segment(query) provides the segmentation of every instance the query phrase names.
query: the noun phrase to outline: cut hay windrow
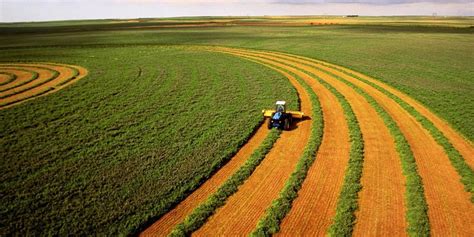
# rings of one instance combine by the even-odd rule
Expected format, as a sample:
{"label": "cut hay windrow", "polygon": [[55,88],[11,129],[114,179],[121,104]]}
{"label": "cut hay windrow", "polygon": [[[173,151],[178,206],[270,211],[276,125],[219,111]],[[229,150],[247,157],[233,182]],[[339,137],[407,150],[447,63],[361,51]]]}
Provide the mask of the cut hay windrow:
{"label": "cut hay windrow", "polygon": [[[392,118],[388,114],[375,100],[362,90],[350,83],[343,80],[336,75],[326,72],[330,74],[334,77],[344,82],[356,90],[360,94],[364,96],[371,105],[375,108],[387,125],[395,140],[398,152],[399,152],[402,163],[403,172],[407,179],[405,192],[407,204],[407,218],[409,225],[406,231],[411,235],[418,235],[425,236],[429,235],[429,222],[427,212],[428,207],[427,206],[422,184],[421,179],[417,171],[416,163],[408,143],[398,127]],[[342,208],[338,207],[338,213],[341,215],[336,215],[335,222],[331,228],[331,234],[337,236],[351,233],[350,226],[345,226],[345,223],[352,223],[355,221],[348,212],[342,210]],[[335,88],[312,73],[318,80],[326,86],[329,87],[332,92],[338,95],[338,98],[343,95],[338,92]],[[340,199],[345,199],[342,195]],[[344,219],[341,217],[347,215]],[[352,209],[356,210],[357,208]]]}
{"label": "cut hay windrow", "polygon": [[0,99],[4,99],[12,96],[17,95],[30,90],[41,87],[45,84],[54,80],[59,76],[59,72],[56,71],[48,68],[42,67],[35,67],[35,68],[49,71],[52,74],[47,77],[48,78],[43,78],[36,81],[34,82],[38,82],[38,83],[30,85],[31,84],[26,85],[22,85],[20,89],[10,89],[9,91],[3,92],[1,96],[0,94]]}
{"label": "cut hay windrow", "polygon": [[[349,88],[342,93],[348,97],[347,98],[356,114],[357,118],[362,118],[361,129],[362,127],[362,133],[369,134],[369,148],[367,151],[368,156],[375,165],[386,163],[378,160],[387,160],[386,156],[380,156],[378,151],[382,150],[388,154],[390,154],[390,158],[389,162],[398,161],[395,146],[392,142],[391,136],[388,130],[381,130],[384,126],[383,122],[378,116],[375,110],[371,109],[371,106],[366,102],[364,98]],[[392,217],[396,217],[397,223],[397,231],[403,232],[405,227],[403,215],[404,205],[400,200],[403,200],[403,194],[398,192],[397,190],[403,188],[402,179],[403,181],[401,167],[399,172],[392,167],[390,169],[392,173],[396,171],[398,176],[395,183],[391,180],[385,179],[386,183],[385,185],[390,185],[391,189],[395,190],[398,194],[393,196],[397,199],[390,200],[390,205],[396,208],[388,210]],[[296,64],[292,64],[289,60],[284,60],[269,56],[265,56],[264,53],[260,53],[260,57],[268,58],[270,62],[276,62],[283,63],[303,69],[302,65]],[[393,219],[384,219],[385,232],[390,228],[393,230],[394,224]],[[357,172],[350,176],[353,182],[357,183]],[[375,224],[379,222],[370,221],[371,219],[365,218],[367,223],[371,224]],[[361,166],[357,167],[355,165],[349,165],[349,167],[354,167],[355,170],[360,170],[362,166],[360,161]],[[375,185],[371,185],[373,190],[378,190],[379,187]],[[388,200],[379,204],[380,205],[386,205],[382,203],[388,202]],[[363,208],[369,208],[366,203]],[[353,200],[357,201],[357,194]],[[355,189],[355,194],[356,194],[359,189]],[[379,143],[385,144],[380,147]],[[380,210],[377,208],[371,207],[373,209]],[[354,213],[349,212],[349,216]],[[348,223],[352,227],[353,223]],[[374,133],[379,135],[375,136],[374,137]],[[383,135],[383,139],[379,137]],[[316,212],[319,210],[313,210]],[[254,54],[259,54],[258,52]],[[388,169],[389,167],[384,168]]]}
{"label": "cut hay windrow", "polygon": [[[272,200],[276,198],[290,176],[303,152],[309,138],[311,129],[311,121],[303,120],[297,123],[297,128],[290,131],[283,132],[281,137],[270,152],[265,159],[235,194],[230,197],[226,204],[222,207],[199,229],[192,234],[201,235],[206,235],[215,234],[219,235],[250,234],[253,230],[259,219],[264,213],[266,208],[271,205]],[[301,104],[301,111],[307,114],[311,114],[311,105],[309,96],[305,89],[294,79],[290,78],[290,81],[300,94]],[[234,218],[236,216],[242,216],[245,215],[245,219]],[[259,193],[254,191],[259,189]]]}
{"label": "cut hay windrow", "polygon": [[322,118],[323,116],[320,103],[316,94],[301,78],[295,77],[299,82],[308,92],[313,108],[311,116],[312,120],[311,130],[311,134],[302,156],[298,162],[295,169],[287,181],[278,198],[273,201],[270,207],[266,211],[264,216],[259,221],[256,228],[251,235],[253,236],[270,235],[277,232],[281,221],[289,211],[291,208],[292,201],[297,197],[297,193],[306,177],[308,171],[315,160],[316,153],[320,146],[323,134],[324,124]]}
{"label": "cut hay windrow", "polygon": [[197,207],[206,201],[208,197],[217,191],[219,187],[223,185],[241,166],[243,166],[252,153],[256,150],[267,136],[269,132],[266,126],[263,124],[255,128],[255,131],[232,158],[214,174],[188,196],[172,209],[161,217],[150,226],[140,233],[140,236],[164,236],[170,234],[170,233],[176,225],[180,224]]}
{"label": "cut hay windrow", "polygon": [[[39,73],[31,70],[28,70],[24,68],[6,68],[2,67],[2,71],[13,71],[12,73],[17,76],[18,80],[14,82],[1,86],[0,93],[2,93],[9,90],[14,89],[21,86],[29,83],[34,80],[35,80],[39,77]],[[27,79],[17,74],[20,70],[21,71],[25,73],[30,73],[30,75]]]}
{"label": "cut hay windrow", "polygon": [[430,133],[435,139],[439,145],[441,145],[447,154],[453,166],[461,177],[460,181],[464,184],[466,191],[471,192],[471,202],[474,202],[474,173],[473,169],[469,166],[464,158],[457,149],[455,149],[451,142],[447,138],[435,125],[412,106],[398,97],[391,93],[385,89],[369,81],[364,79],[348,73],[348,75],[352,76],[368,84],[377,89],[395,101],[403,107],[407,111],[419,121]]}
{"label": "cut hay windrow", "polygon": [[14,74],[9,72],[0,72],[0,76],[2,75],[7,78],[3,80],[5,81],[2,81],[0,82],[0,86],[2,86],[10,83],[16,80],[17,78],[18,77]]}
{"label": "cut hay windrow", "polygon": [[474,202],[474,149],[471,143],[456,132],[446,123],[418,102],[399,91],[375,79],[371,78],[353,70],[336,65],[331,64],[326,62],[300,56],[282,53],[283,55],[290,56],[300,59],[306,60],[311,63],[319,65],[319,67],[324,67],[332,69],[363,82],[378,90],[396,102],[420,122],[443,148],[448,155],[451,162],[461,177],[461,181],[465,186],[466,190],[471,193],[471,201]]}
{"label": "cut hay windrow", "polygon": [[455,167],[461,178],[461,182],[465,185],[465,189],[471,193],[471,202],[474,202],[474,172],[460,153],[452,144],[448,139],[427,117],[423,115],[411,105],[406,102],[399,97],[390,92],[386,89],[368,80],[329,64],[318,63],[322,65],[336,70],[340,72],[344,73],[365,83],[371,86],[380,91],[395,101],[414,117],[422,124],[425,129],[427,129],[437,142],[437,143],[441,145],[447,154],[454,168]]}
{"label": "cut hay windrow", "polygon": [[280,136],[280,131],[277,129],[272,129],[260,146],[253,152],[243,166],[238,169],[223,185],[219,187],[217,191],[210,196],[201,204],[197,207],[185,218],[183,222],[177,225],[172,231],[169,236],[187,236],[202,226],[210,216],[214,213],[216,209],[225,204],[227,198],[236,192],[241,184],[249,177],[271,149],[273,145]]}
{"label": "cut hay windrow", "polygon": [[[312,88],[308,85],[306,83],[311,81],[300,79],[297,80],[304,82],[303,86],[312,94],[313,106],[317,105],[317,109],[312,115],[313,121],[312,138],[307,145],[306,150],[299,162],[296,169],[288,180],[280,195],[272,204],[265,214],[265,215],[259,222],[256,230],[254,230],[253,235],[270,235],[276,233],[278,230],[279,224],[286,214],[290,210],[292,201],[297,197],[297,193],[303,182],[311,165],[315,158],[315,154],[320,144],[323,129],[321,109],[318,101],[314,102],[317,98]],[[278,66],[278,64],[262,59],[259,60],[258,55],[242,50],[238,51],[236,50],[238,56],[254,55],[256,56],[246,56],[255,59],[255,61],[261,61],[262,64],[268,64]],[[285,70],[291,72],[291,69],[283,67],[279,67]],[[299,75],[300,77],[304,77],[304,75]]]}
{"label": "cut hay windrow", "polygon": [[9,107],[34,98],[48,94],[63,88],[70,84],[74,81],[83,77],[87,74],[87,70],[77,66],[51,63],[2,63],[0,66],[0,72],[13,73],[16,79],[17,75],[13,72],[24,72],[31,73],[31,78],[23,78],[16,80],[11,80],[8,84],[2,85],[2,89],[0,92],[0,97],[3,101],[0,104],[0,109]]}
{"label": "cut hay windrow", "polygon": [[[401,158],[403,171],[407,180],[405,193],[407,205],[407,212],[406,214],[409,225],[406,232],[411,236],[429,236],[430,234],[428,214],[427,216],[428,208],[424,194],[423,184],[422,183],[421,178],[418,173],[416,163],[413,154],[407,141],[393,119],[373,98],[361,89],[335,75],[332,76],[344,82],[356,90],[360,94],[365,97],[370,104],[375,108],[387,125],[387,126],[395,139],[396,145]],[[331,228],[331,234],[337,236],[342,233],[333,232]],[[333,228],[335,229],[338,222],[336,218]]]}
{"label": "cut hay windrow", "polygon": [[[427,180],[424,180],[425,194],[427,193],[427,201],[430,208],[428,212],[429,218],[432,223],[432,228],[434,233],[445,233],[445,228],[446,224],[455,225],[459,233],[467,233],[470,231],[453,222],[450,222],[445,219],[446,214],[459,216],[453,209],[459,207],[455,205],[444,206],[438,199],[445,196],[437,195],[439,187],[454,189],[450,193],[459,193],[443,202],[451,202],[455,199],[463,199],[465,195],[458,189],[458,185],[454,182],[453,184],[437,185],[432,184],[432,182],[453,182],[453,180],[447,177],[440,179],[435,176],[430,176],[433,171],[429,171],[436,165],[425,165],[426,161],[435,161],[436,155],[425,159],[418,157],[424,153],[417,148],[414,152],[414,156],[419,166],[422,167],[418,169],[419,174]],[[397,149],[401,156],[402,166],[407,166],[410,168],[404,167],[404,173],[407,179],[406,190],[411,193],[406,193],[407,206],[412,211],[407,211],[407,220],[411,223],[407,228],[409,234],[420,234],[425,235],[429,233],[430,228],[427,219],[426,210],[422,194],[423,190],[418,183],[423,180],[416,177],[415,171],[416,166],[410,158],[410,154],[403,154],[407,152],[407,147],[403,143],[398,136],[394,135],[397,143]],[[472,215],[468,214],[472,212],[472,207],[464,201],[460,200],[455,203],[462,204],[464,211],[464,222],[471,222]],[[393,117],[400,127],[408,124],[410,120],[404,120],[408,122],[400,123],[400,117]],[[388,111],[392,110],[391,116],[393,116],[393,109],[397,106],[391,105],[387,105],[383,108]],[[420,142],[420,138],[416,139],[410,138],[408,145]],[[404,128],[404,135],[414,135],[407,131],[415,131],[415,129],[408,129]],[[430,145],[429,151],[431,152],[434,147]],[[456,176],[450,171],[449,176]],[[380,96],[375,98],[380,102]],[[395,132],[389,127],[393,135]],[[369,90],[366,86],[363,90]],[[399,151],[404,149],[404,152]]]}

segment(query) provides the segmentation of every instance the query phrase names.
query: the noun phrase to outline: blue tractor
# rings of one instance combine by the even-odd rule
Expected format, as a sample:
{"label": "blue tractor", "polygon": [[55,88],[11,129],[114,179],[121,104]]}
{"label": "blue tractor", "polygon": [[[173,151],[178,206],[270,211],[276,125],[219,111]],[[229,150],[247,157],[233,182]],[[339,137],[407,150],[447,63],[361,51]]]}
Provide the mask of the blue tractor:
{"label": "blue tractor", "polygon": [[295,111],[287,111],[286,108],[286,102],[284,101],[277,101],[275,105],[275,110],[262,110],[264,117],[269,118],[268,125],[268,129],[277,128],[284,130],[290,130],[292,124],[294,119],[302,119],[304,115],[304,113],[303,112]]}

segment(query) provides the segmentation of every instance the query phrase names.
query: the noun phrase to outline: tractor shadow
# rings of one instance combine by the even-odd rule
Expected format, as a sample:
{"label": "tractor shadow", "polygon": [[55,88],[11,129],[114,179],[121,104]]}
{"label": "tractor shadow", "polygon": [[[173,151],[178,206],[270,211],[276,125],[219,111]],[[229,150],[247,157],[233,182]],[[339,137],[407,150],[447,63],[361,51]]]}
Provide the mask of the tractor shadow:
{"label": "tractor shadow", "polygon": [[298,124],[304,121],[311,120],[313,119],[309,116],[303,116],[303,118],[301,119],[297,119],[293,120],[293,121],[288,131],[292,131],[298,128]]}

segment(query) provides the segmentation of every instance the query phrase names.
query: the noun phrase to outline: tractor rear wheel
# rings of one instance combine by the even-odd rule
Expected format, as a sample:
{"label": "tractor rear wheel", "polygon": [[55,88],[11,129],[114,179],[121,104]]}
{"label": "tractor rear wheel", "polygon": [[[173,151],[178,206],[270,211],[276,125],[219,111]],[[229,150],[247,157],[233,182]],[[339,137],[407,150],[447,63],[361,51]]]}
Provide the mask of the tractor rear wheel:
{"label": "tractor rear wheel", "polygon": [[288,118],[287,117],[284,121],[284,130],[289,130],[290,128],[290,122]]}

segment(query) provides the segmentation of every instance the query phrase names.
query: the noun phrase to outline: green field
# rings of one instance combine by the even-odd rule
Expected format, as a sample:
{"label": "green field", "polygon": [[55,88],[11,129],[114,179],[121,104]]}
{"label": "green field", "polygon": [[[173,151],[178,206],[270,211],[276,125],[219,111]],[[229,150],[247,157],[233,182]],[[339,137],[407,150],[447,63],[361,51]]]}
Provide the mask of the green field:
{"label": "green field", "polygon": [[170,47],[141,46],[130,48],[104,48],[80,49],[68,48],[65,55],[63,49],[45,49],[21,50],[2,55],[2,59],[10,61],[59,61],[82,65],[88,68],[91,73],[87,78],[53,96],[43,97],[29,103],[1,111],[2,183],[2,217],[3,234],[16,230],[29,231],[47,230],[53,233],[124,233],[133,231],[150,217],[158,216],[192,190],[218,167],[235,153],[251,134],[261,120],[260,109],[272,106],[274,98],[279,97],[289,100],[294,108],[297,104],[295,91],[283,77],[264,67],[229,56],[213,53],[199,52]]}
{"label": "green field", "polygon": [[[110,22],[115,20],[0,24],[0,62],[55,62],[79,65],[89,69],[89,75],[70,87],[51,95],[0,111],[1,182],[0,215],[0,235],[19,234],[85,235],[94,233],[115,234],[135,233],[171,208],[197,187],[230,158],[249,137],[262,120],[260,110],[271,106],[276,99],[286,99],[295,110],[298,106],[296,91],[283,76],[267,68],[245,60],[219,53],[201,51],[179,45],[215,45],[285,52],[323,60],[362,72],[389,84],[419,101],[450,124],[470,141],[474,140],[474,17],[433,20],[429,18],[363,18],[339,25],[263,26],[242,26],[239,22],[266,21],[273,23],[297,22],[315,18],[237,19],[221,18],[145,19],[140,22]],[[179,27],[159,28],[164,25],[215,22],[222,21],[229,25],[183,28]]]}

